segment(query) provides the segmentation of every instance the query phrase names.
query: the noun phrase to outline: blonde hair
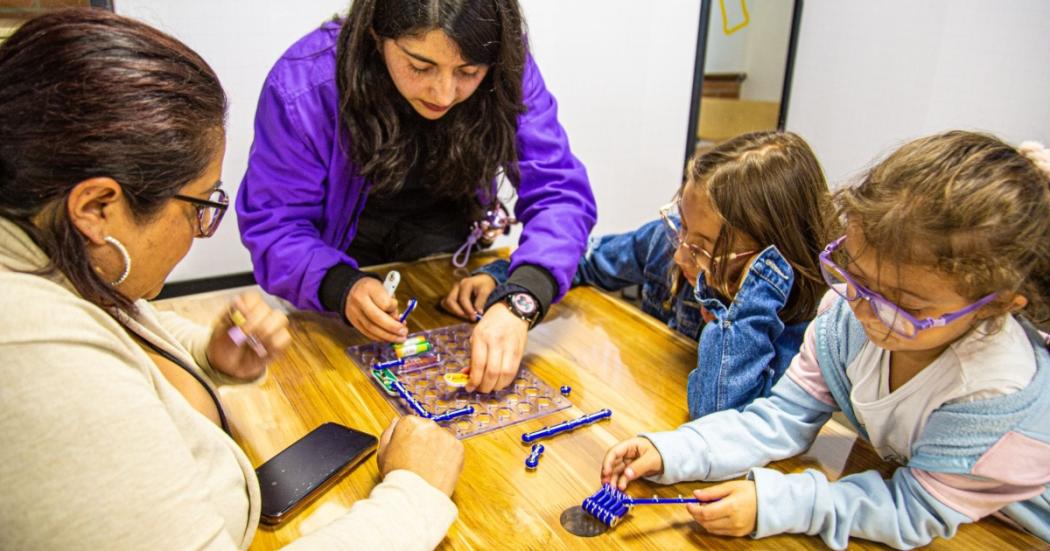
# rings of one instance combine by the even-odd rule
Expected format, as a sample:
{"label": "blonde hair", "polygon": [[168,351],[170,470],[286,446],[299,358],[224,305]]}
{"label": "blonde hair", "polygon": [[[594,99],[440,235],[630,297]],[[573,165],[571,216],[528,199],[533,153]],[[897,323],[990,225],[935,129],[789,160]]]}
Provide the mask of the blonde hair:
{"label": "blonde hair", "polygon": [[[679,194],[691,185],[699,186],[707,195],[723,220],[722,228],[713,245],[712,256],[718,258],[728,254],[737,234],[745,234],[758,243],[760,250],[774,244],[794,270],[795,280],[788,300],[779,317],[787,324],[811,320],[826,289],[817,261],[818,255],[829,239],[830,192],[820,166],[808,143],[792,132],[765,131],[743,134],[721,144],[709,152],[692,160],[687,169],[687,178]],[[711,265],[711,284],[728,297],[730,266],[716,262]]]}
{"label": "blonde hair", "polygon": [[[1036,165],[1041,148],[1029,147],[1025,154],[991,135],[961,131],[953,131],[910,141],[872,169],[858,186],[839,191],[835,199],[839,214],[850,226],[858,228],[879,259],[888,258],[897,263],[926,266],[955,280],[956,292],[972,300],[993,292],[1007,291],[1024,295],[1029,301],[1024,313],[1038,321],[1048,318],[1047,291],[1050,275],[1050,171],[1045,172]],[[1005,309],[1007,304],[1002,300],[991,304]]]}

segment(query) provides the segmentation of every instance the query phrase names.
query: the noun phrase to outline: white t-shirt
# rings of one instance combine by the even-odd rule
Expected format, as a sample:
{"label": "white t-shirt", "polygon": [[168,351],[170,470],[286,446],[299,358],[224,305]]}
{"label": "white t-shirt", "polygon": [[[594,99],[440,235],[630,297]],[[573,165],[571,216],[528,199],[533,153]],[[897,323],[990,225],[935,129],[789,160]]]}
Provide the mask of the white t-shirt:
{"label": "white t-shirt", "polygon": [[903,463],[910,457],[913,444],[919,437],[931,412],[946,403],[973,401],[1012,393],[1025,387],[1035,374],[1036,366],[1032,348],[1023,328],[1012,316],[1006,315],[1002,329],[991,335],[987,335],[987,326],[979,326],[949,346],[936,360],[894,391],[889,392],[890,361],[891,353],[868,341],[847,369],[847,375],[853,386],[850,397],[857,419],[866,430],[877,453],[885,459]]}

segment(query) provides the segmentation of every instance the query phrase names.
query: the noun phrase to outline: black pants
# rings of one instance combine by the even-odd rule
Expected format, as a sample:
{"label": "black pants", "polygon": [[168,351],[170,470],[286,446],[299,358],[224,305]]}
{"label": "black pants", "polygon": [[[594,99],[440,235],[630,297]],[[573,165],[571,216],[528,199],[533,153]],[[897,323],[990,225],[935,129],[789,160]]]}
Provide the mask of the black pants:
{"label": "black pants", "polygon": [[410,261],[434,254],[455,252],[470,235],[470,227],[473,222],[464,210],[436,209],[421,213],[406,214],[402,213],[392,214],[379,211],[369,212],[367,206],[359,219],[357,232],[347,251],[348,255],[356,260],[361,267],[389,262]]}

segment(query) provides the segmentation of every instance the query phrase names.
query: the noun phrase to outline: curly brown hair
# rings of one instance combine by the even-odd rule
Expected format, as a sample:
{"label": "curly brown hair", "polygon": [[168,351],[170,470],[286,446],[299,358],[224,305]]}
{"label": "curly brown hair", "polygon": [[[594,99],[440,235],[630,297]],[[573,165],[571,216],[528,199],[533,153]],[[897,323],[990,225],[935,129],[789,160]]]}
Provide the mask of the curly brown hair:
{"label": "curly brown hair", "polygon": [[[871,170],[857,186],[840,190],[834,197],[838,212],[848,225],[858,228],[880,261],[925,266],[956,281],[956,292],[972,300],[1000,290],[1022,295],[1029,300],[1023,312],[1035,321],[1048,320],[1047,292],[1050,281],[1050,177],[1016,149],[991,135],[964,131],[953,131],[913,140],[895,151]],[[1008,294],[991,304],[1006,311]]]}

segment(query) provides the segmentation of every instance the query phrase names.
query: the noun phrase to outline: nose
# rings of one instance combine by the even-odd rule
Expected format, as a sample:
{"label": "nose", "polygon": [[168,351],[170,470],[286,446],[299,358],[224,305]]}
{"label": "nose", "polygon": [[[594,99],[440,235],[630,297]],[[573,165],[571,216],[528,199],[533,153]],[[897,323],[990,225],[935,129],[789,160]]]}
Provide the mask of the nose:
{"label": "nose", "polygon": [[680,269],[684,271],[690,270],[694,268],[694,264],[688,253],[683,251],[683,247],[680,246],[675,249],[673,259]]}
{"label": "nose", "polygon": [[872,323],[879,321],[875,315],[868,298],[859,298],[848,303],[856,317],[861,323]]}
{"label": "nose", "polygon": [[456,94],[456,87],[455,80],[451,74],[442,74],[437,77],[432,87],[432,92],[437,103],[442,106],[450,105],[455,100]]}

